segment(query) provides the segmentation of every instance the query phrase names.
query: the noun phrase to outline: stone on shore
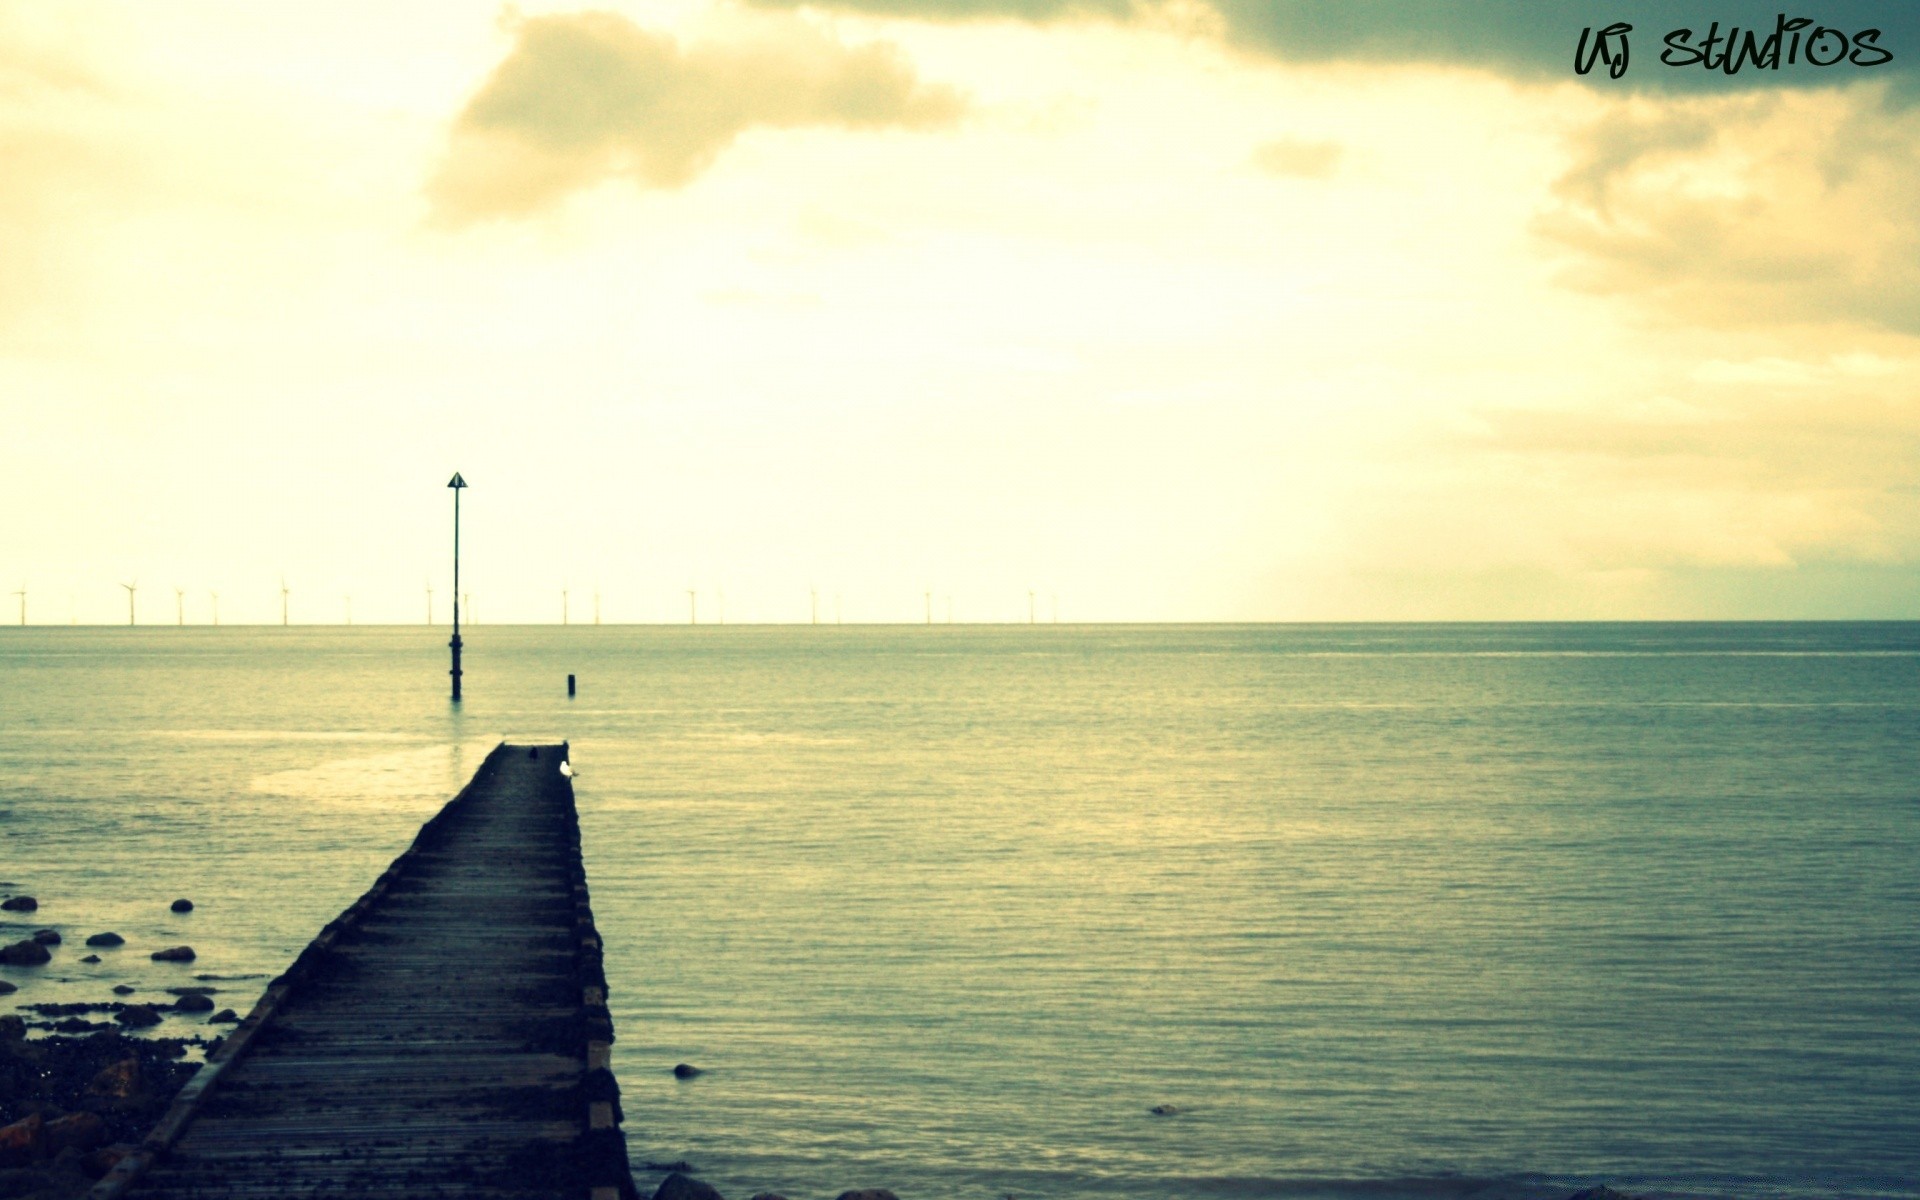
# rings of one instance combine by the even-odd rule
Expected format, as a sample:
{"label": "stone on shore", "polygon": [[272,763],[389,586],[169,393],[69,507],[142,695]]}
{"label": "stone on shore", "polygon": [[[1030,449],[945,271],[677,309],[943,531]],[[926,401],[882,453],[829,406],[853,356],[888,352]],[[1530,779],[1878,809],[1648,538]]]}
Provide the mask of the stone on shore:
{"label": "stone on shore", "polygon": [[183,1013],[212,1012],[215,1006],[213,1000],[207,995],[196,993],[181,996],[174,1005],[175,1010]]}
{"label": "stone on shore", "polygon": [[12,896],[4,901],[0,901],[0,910],[19,912],[29,912],[37,910],[38,906],[37,898],[29,895]]}
{"label": "stone on shore", "polygon": [[137,989],[131,985],[123,984],[113,986],[112,991],[118,995],[129,995],[134,993]]}
{"label": "stone on shore", "polygon": [[1152,1115],[1163,1116],[1175,1115],[1180,1111],[1175,1105],[1169,1104],[1162,1104],[1152,1107],[1149,1111]]}
{"label": "stone on shore", "polygon": [[113,1015],[113,1020],[130,1028],[143,1028],[159,1024],[162,1018],[152,1007],[144,1005],[131,1005]]}
{"label": "stone on shore", "polygon": [[43,945],[58,945],[62,943],[62,936],[57,930],[50,928],[45,928],[36,931],[32,936],[32,940]]}
{"label": "stone on shore", "polygon": [[36,941],[27,940],[0,947],[0,964],[20,966],[34,966],[43,965],[51,960],[51,955],[44,945]]}
{"label": "stone on shore", "polygon": [[82,957],[79,961],[83,963],[92,964],[96,964],[102,961],[98,954],[89,954]]}
{"label": "stone on shore", "polygon": [[787,1200],[787,1198],[777,1193],[763,1192],[755,1195],[751,1200]]}
{"label": "stone on shore", "polygon": [[86,945],[90,947],[113,947],[123,945],[126,940],[116,932],[107,931],[90,936],[86,940]]}
{"label": "stone on shore", "polygon": [[6,995],[17,991],[17,985],[7,981],[0,980],[0,995]]}
{"label": "stone on shore", "polygon": [[667,1176],[653,1194],[652,1200],[723,1200],[721,1194],[711,1186],[676,1172]]}
{"label": "stone on shore", "polygon": [[239,1023],[240,1018],[232,1008],[226,1008],[219,1011],[210,1016],[207,1023],[224,1023],[235,1024]]}
{"label": "stone on shore", "polygon": [[857,1189],[841,1193],[837,1200],[898,1200],[897,1196],[889,1190],[883,1189]]}
{"label": "stone on shore", "polygon": [[195,959],[196,955],[192,947],[183,945],[164,949],[153,952],[150,957],[153,961],[176,962],[189,962]]}
{"label": "stone on shore", "polygon": [[39,1113],[33,1113],[0,1129],[0,1167],[22,1166],[44,1155],[45,1124]]}
{"label": "stone on shore", "polygon": [[1571,1195],[1567,1200],[1644,1200],[1644,1198],[1620,1192],[1603,1184],[1592,1188],[1584,1189]]}
{"label": "stone on shore", "polygon": [[16,1015],[0,1016],[0,1043],[25,1040],[26,1032],[26,1023],[23,1017]]}
{"label": "stone on shore", "polygon": [[180,898],[173,901],[170,907],[172,912],[179,913],[184,913],[193,911],[194,905],[190,899]]}
{"label": "stone on shore", "polygon": [[106,1141],[106,1123],[99,1115],[88,1112],[75,1112],[48,1122],[44,1130],[46,1152],[49,1157],[58,1155],[69,1147],[81,1152],[92,1151]]}
{"label": "stone on shore", "polygon": [[128,1099],[138,1094],[141,1089],[142,1075],[141,1060],[137,1057],[130,1057],[112,1063],[98,1071],[87,1085],[85,1090],[90,1094],[104,1096],[115,1099]]}
{"label": "stone on shore", "polygon": [[672,1070],[673,1075],[680,1079],[688,1079],[696,1077],[703,1073],[702,1069],[684,1062],[676,1065]]}

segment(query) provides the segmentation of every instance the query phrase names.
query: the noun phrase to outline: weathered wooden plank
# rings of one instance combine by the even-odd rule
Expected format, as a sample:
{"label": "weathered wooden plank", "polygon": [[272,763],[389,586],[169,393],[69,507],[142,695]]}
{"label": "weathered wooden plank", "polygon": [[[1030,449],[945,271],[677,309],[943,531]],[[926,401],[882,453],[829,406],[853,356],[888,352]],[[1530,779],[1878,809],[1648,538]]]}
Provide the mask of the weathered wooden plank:
{"label": "weathered wooden plank", "polygon": [[510,1197],[519,1200],[634,1196],[605,1043],[613,1036],[583,868],[571,782],[557,772],[566,746],[501,746],[373,887],[319,934],[194,1080],[136,1154],[94,1189],[93,1200],[244,1200],[312,1196]]}

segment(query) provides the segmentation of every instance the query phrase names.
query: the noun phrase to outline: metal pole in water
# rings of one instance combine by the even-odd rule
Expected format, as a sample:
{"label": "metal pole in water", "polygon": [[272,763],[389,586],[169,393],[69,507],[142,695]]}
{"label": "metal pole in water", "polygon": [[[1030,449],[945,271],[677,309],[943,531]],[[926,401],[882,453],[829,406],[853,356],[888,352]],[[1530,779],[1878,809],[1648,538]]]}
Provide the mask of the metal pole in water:
{"label": "metal pole in water", "polygon": [[567,693],[570,698],[576,696],[576,676],[570,672],[567,677]]}
{"label": "metal pole in water", "polygon": [[459,512],[460,490],[468,486],[457,471],[447,486],[455,490],[454,505],[453,611],[451,648],[451,698],[453,702],[461,701],[461,653],[462,643],[459,631]]}

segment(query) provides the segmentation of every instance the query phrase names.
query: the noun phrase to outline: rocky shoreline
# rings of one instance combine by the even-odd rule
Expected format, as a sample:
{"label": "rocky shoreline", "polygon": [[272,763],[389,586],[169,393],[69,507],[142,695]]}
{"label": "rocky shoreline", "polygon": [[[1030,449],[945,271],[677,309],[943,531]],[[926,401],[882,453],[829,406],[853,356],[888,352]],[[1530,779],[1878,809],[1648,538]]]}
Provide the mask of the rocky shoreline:
{"label": "rocky shoreline", "polygon": [[110,1027],[80,1036],[57,1034],[28,1040],[26,1022],[18,1016],[0,1017],[0,1198],[7,1200],[67,1200],[81,1196],[147,1133],[200,1064],[185,1059],[195,1039],[131,1037]]}

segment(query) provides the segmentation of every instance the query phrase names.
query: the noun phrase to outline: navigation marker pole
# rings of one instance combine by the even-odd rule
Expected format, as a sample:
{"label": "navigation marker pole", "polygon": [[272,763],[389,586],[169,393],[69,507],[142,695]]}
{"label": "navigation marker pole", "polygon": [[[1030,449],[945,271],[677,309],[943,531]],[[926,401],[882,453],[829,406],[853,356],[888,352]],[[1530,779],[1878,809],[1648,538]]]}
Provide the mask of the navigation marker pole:
{"label": "navigation marker pole", "polygon": [[451,640],[449,644],[451,652],[451,700],[456,703],[461,700],[461,653],[462,643],[459,631],[460,610],[459,599],[459,512],[460,490],[468,486],[457,471],[447,486],[455,490],[454,509],[453,611]]}

